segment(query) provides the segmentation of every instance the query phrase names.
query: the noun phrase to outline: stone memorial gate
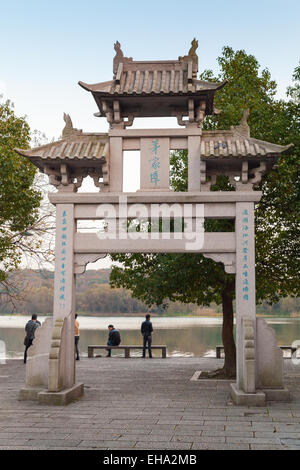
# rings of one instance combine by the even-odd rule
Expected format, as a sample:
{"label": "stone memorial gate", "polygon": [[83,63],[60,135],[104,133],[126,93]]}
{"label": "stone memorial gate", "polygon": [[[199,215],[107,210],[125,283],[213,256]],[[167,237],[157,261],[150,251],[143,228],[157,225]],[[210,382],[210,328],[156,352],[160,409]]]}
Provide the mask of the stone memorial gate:
{"label": "stone memorial gate", "polygon": [[[214,96],[226,83],[205,82],[197,79],[198,68],[197,41],[193,40],[188,54],[175,60],[157,61],[136,61],[123,55],[119,42],[115,44],[116,55],[113,60],[113,80],[89,85],[79,81],[80,86],[92,94],[98,108],[97,116],[106,118],[109,124],[109,133],[86,133],[74,128],[70,116],[63,115],[66,123],[61,140],[28,150],[15,149],[50,177],[50,182],[58,191],[49,193],[50,202],[56,206],[56,250],[53,318],[48,318],[38,330],[34,344],[30,349],[26,369],[26,384],[20,392],[20,399],[38,399],[41,403],[64,404],[82,395],[84,386],[76,382],[74,344],[75,285],[76,274],[84,273],[87,264],[104,257],[110,253],[167,253],[196,252],[223,264],[226,272],[236,275],[236,314],[237,380],[231,387],[231,394],[235,404],[252,405],[263,405],[266,400],[286,400],[290,396],[283,383],[283,359],[272,328],[262,319],[256,319],[254,210],[261,197],[261,191],[254,190],[265,173],[270,171],[282,153],[290,148],[252,138],[247,123],[248,111],[244,112],[240,125],[221,131],[203,131],[202,127],[205,116],[220,112],[214,108]],[[188,151],[188,192],[172,192],[169,182],[170,151],[184,149]],[[123,151],[140,151],[140,189],[133,193],[123,193]],[[177,117],[178,127],[171,129],[130,129],[136,117],[173,117]],[[204,233],[203,222],[206,218],[235,220],[235,232]],[[77,230],[77,223],[82,220],[102,220],[105,228],[97,233],[82,233]],[[227,175],[235,191],[209,191],[219,175]],[[84,179],[88,174],[99,189],[99,193],[77,193]],[[130,220],[145,223],[152,229],[138,232],[127,227]],[[159,220],[163,220],[163,230],[153,229]],[[178,223],[173,231],[169,228],[171,219]]]}

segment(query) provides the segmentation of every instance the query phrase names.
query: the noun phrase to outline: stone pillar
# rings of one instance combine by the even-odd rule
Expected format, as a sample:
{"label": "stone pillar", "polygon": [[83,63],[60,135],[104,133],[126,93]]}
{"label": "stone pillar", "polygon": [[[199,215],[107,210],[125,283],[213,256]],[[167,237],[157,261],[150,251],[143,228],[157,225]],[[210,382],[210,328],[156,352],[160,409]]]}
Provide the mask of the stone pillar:
{"label": "stone pillar", "polygon": [[262,391],[257,390],[256,383],[256,359],[257,355],[256,336],[256,316],[255,281],[255,253],[254,230],[254,202],[238,202],[236,205],[236,337],[237,359],[237,379],[236,384],[231,384],[231,395],[233,400],[237,405],[248,406],[262,406],[265,404],[266,396]]}
{"label": "stone pillar", "polygon": [[165,137],[161,138],[141,138],[141,154],[140,177],[140,191],[151,191],[153,190],[169,191],[170,154],[170,139]]}
{"label": "stone pillar", "polygon": [[74,236],[75,232],[74,211],[74,204],[57,204],[56,209],[56,237],[55,260],[54,302],[53,316],[54,324],[57,319],[67,319],[66,343],[64,345],[66,361],[65,368],[65,378],[64,382],[68,387],[72,387],[75,382],[75,364],[74,341],[75,303],[75,285],[74,262]]}
{"label": "stone pillar", "polygon": [[189,136],[188,139],[188,191],[200,191],[200,152],[201,136]]}
{"label": "stone pillar", "polygon": [[[254,203],[238,202],[236,205],[236,296],[236,336],[237,358],[237,387],[243,390],[244,362],[243,346],[242,323],[242,318],[247,317],[253,320],[253,327],[255,332],[256,310],[255,279],[255,253],[254,230]],[[254,332],[254,343],[255,341],[255,334]]]}
{"label": "stone pillar", "polygon": [[255,263],[254,211],[254,202],[236,202],[236,336],[237,358],[237,379],[236,384],[231,384],[231,395],[235,403],[239,405],[260,406],[265,405],[266,400],[288,400],[290,396],[289,391],[284,388],[282,378],[282,352],[277,348],[275,335],[272,329],[262,320],[256,319]]}
{"label": "stone pillar", "polygon": [[110,191],[115,192],[123,192],[123,156],[122,137],[110,137],[110,141],[109,174],[109,179]]}

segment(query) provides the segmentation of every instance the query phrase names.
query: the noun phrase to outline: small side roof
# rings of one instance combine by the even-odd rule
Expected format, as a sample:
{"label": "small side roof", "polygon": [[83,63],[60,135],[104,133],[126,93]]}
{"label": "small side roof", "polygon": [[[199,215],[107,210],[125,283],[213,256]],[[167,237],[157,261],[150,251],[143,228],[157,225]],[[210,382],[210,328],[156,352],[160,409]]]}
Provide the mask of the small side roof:
{"label": "small side roof", "polygon": [[89,161],[100,160],[107,161],[109,156],[108,134],[84,133],[80,130],[74,129],[69,115],[64,114],[66,125],[63,131],[62,139],[36,148],[25,150],[16,148],[15,151],[19,154],[27,158],[38,167],[42,170],[47,162],[53,164],[68,160],[70,161],[83,161],[85,165],[89,166]]}
{"label": "small side roof", "polygon": [[282,154],[288,151],[294,144],[283,146],[260,140],[254,138],[242,136],[231,131],[203,131],[201,142],[201,158],[215,158],[238,157],[252,157],[263,156],[270,157]]}
{"label": "small side roof", "polygon": [[218,159],[229,160],[233,161],[237,159],[246,159],[250,162],[256,163],[263,160],[267,162],[268,169],[271,169],[273,165],[280,156],[291,148],[293,144],[286,145],[284,146],[257,139],[251,137],[247,119],[249,115],[249,110],[245,110],[241,121],[238,126],[231,126],[231,130],[217,131],[203,131],[202,136],[200,150],[200,156],[202,160],[209,162]]}

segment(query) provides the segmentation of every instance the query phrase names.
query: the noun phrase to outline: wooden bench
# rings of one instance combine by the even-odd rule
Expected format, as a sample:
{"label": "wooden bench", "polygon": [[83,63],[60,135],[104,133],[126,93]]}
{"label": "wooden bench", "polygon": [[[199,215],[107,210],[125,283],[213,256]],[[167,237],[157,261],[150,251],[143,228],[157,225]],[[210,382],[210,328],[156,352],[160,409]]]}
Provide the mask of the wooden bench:
{"label": "wooden bench", "polygon": [[[94,355],[94,350],[97,349],[104,349],[125,350],[125,358],[130,358],[130,350],[133,349],[137,349],[142,350],[144,346],[138,345],[113,346],[101,345],[89,345],[88,348],[88,357],[93,359]],[[150,347],[153,350],[160,349],[162,352],[162,358],[166,358],[166,345],[154,345]]]}
{"label": "wooden bench", "polygon": [[[289,346],[283,345],[285,346],[278,346],[283,350],[289,350],[291,351],[291,355],[290,357],[294,356],[293,355],[297,350],[297,348],[295,347]],[[216,358],[220,359],[221,357],[221,351],[224,350],[224,346],[216,346]]]}

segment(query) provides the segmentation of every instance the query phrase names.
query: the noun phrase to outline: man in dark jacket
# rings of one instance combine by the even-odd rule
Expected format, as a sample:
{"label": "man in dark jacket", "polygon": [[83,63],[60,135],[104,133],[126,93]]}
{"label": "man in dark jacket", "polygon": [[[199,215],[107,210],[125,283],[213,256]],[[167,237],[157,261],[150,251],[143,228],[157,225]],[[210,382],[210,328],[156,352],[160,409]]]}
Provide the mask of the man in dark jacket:
{"label": "man in dark jacket", "polygon": [[148,343],[148,345],[149,358],[152,358],[152,353],[151,349],[152,341],[152,335],[153,329],[152,324],[150,320],[151,316],[148,313],[146,316],[146,320],[142,323],[141,328],[141,332],[143,336],[143,358],[145,358],[146,354],[146,349]]}
{"label": "man in dark jacket", "polygon": [[28,348],[32,345],[35,335],[36,328],[37,329],[41,324],[37,319],[37,315],[33,313],[31,320],[28,321],[25,327],[26,335],[25,339],[24,340],[25,349],[24,356],[24,363],[26,363],[27,359],[27,352]]}
{"label": "man in dark jacket", "polygon": [[[115,329],[113,325],[109,325],[108,327],[109,331],[109,335],[107,343],[108,346],[117,346],[120,344],[121,340],[120,334],[118,330]],[[107,349],[108,353],[106,357],[111,357],[111,349]]]}

